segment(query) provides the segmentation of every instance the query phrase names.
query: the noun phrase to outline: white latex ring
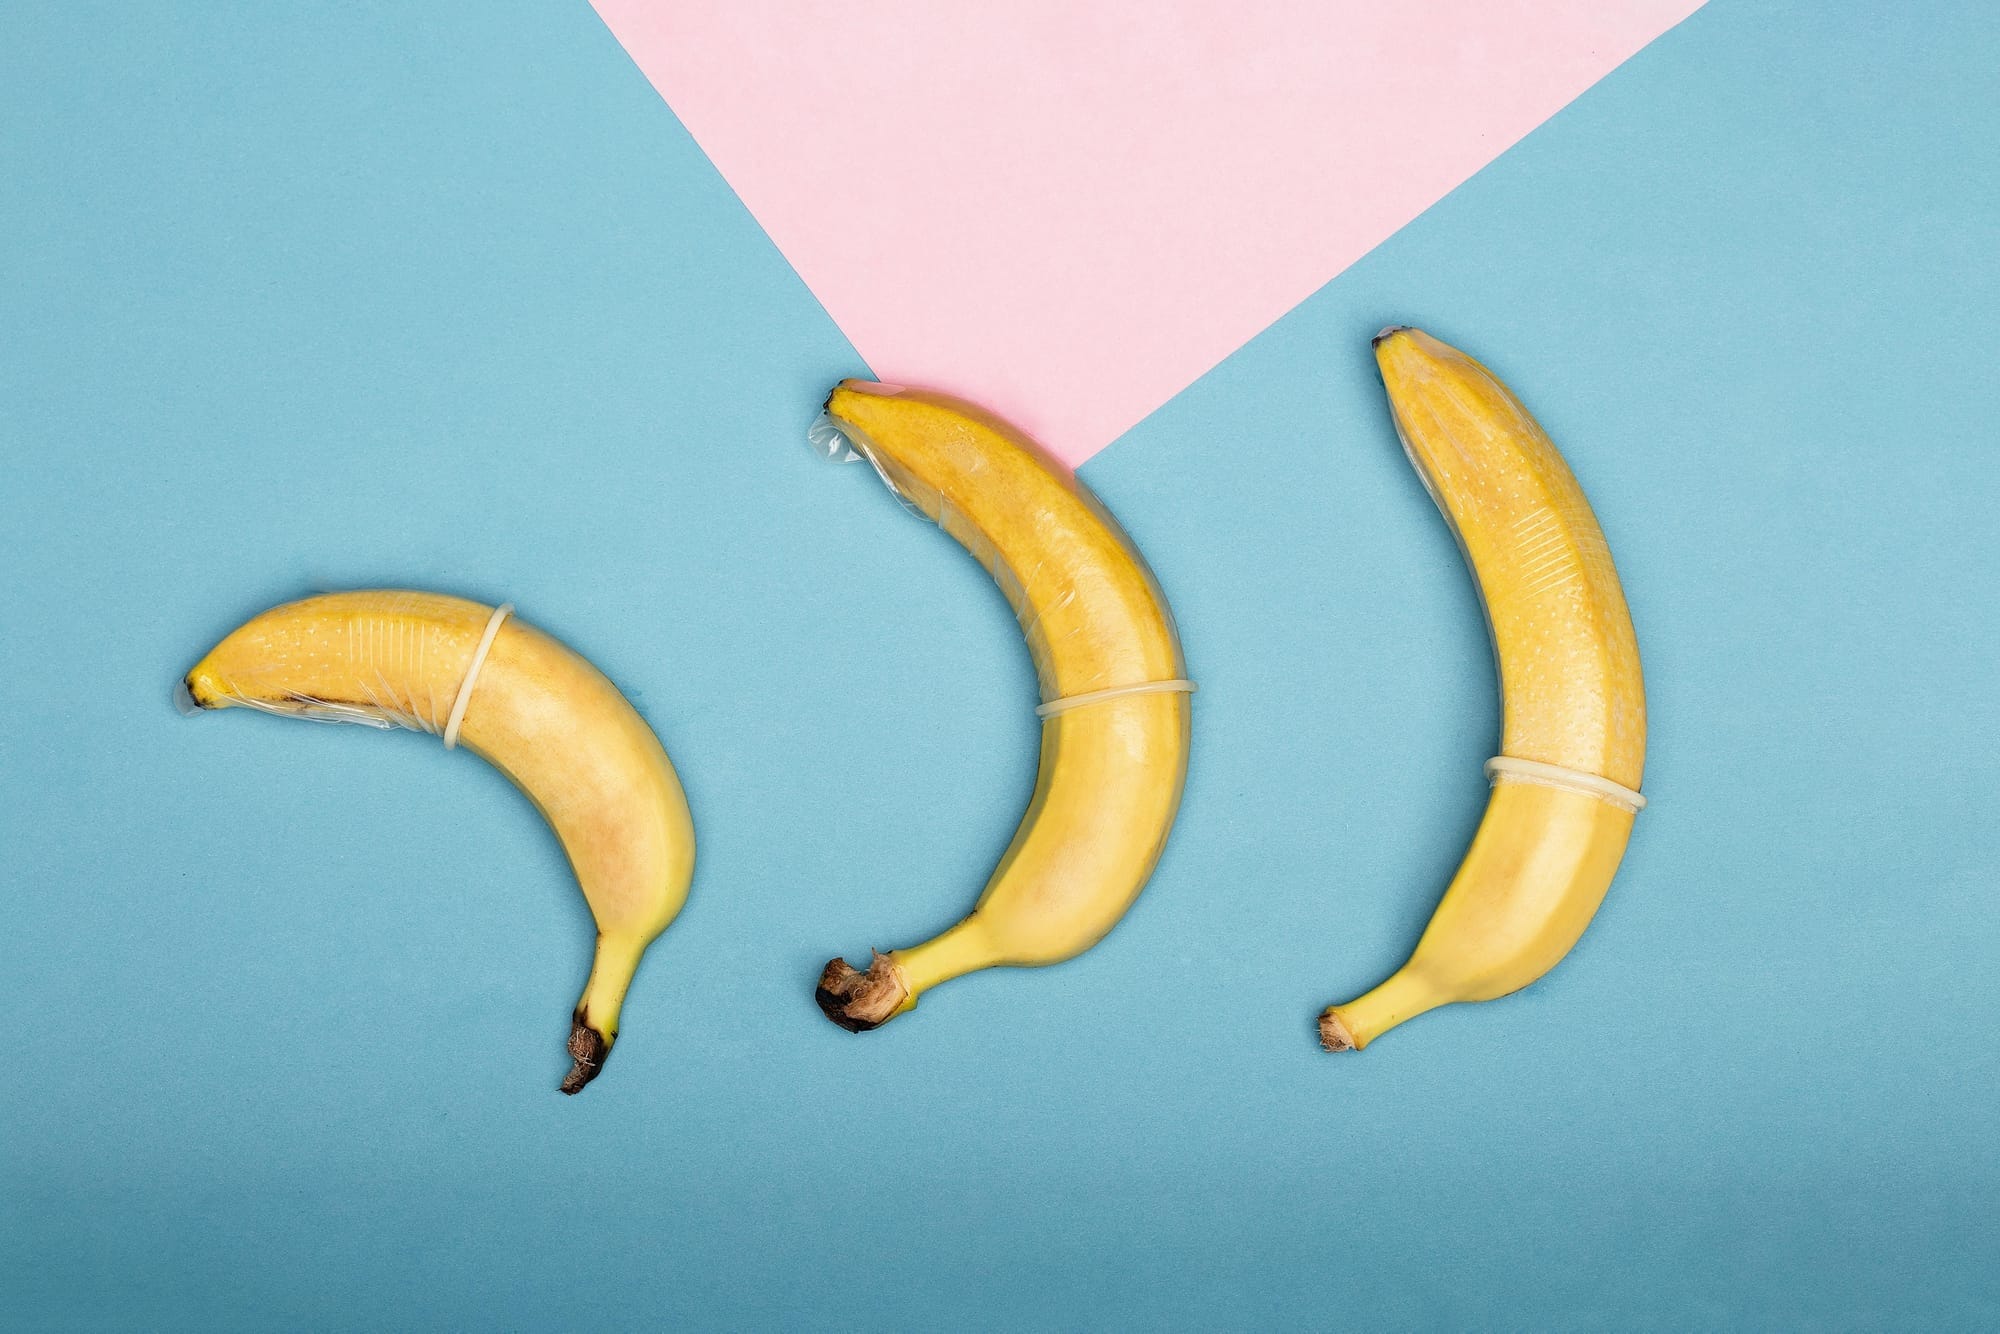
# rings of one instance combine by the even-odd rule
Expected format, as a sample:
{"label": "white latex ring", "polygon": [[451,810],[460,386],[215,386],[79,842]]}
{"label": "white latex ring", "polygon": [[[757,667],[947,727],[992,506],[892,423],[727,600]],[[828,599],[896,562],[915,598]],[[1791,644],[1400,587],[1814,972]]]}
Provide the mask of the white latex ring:
{"label": "white latex ring", "polygon": [[1198,687],[1190,680],[1166,680],[1100,690],[1062,698],[1042,704],[1035,710],[1037,717],[1046,719],[1074,709],[1125,696],[1156,693],[1194,693]]}
{"label": "white latex ring", "polygon": [[1575,791],[1596,797],[1614,806],[1636,813],[1648,803],[1640,792],[1599,776],[1551,764],[1505,756],[1497,756],[1485,762],[1484,771],[1489,780],[1496,782],[1503,778],[1542,786]]}
{"label": "white latex ring", "polygon": [[475,684],[503,622],[515,608],[510,602],[495,608],[486,625],[456,696],[443,735],[444,747],[448,750],[456,747],[459,733]]}

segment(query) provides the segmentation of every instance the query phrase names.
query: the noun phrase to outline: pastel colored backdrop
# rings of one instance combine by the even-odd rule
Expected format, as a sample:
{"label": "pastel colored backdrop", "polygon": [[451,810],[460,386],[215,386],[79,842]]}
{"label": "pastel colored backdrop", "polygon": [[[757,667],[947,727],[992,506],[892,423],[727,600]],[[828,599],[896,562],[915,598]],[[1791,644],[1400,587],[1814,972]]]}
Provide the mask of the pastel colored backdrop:
{"label": "pastel colored backdrop", "polygon": [[[14,1075],[0,1087],[0,1323],[26,1328],[1182,1327],[1985,1328],[2000,1318],[1994,782],[2000,300],[2000,14],[1940,1],[1886,15],[1713,0],[1085,465],[1172,593],[1202,691],[1188,804],[1153,887],[1103,947],[1060,969],[966,978],[881,1034],[850,1038],[817,1016],[808,986],[826,955],[913,940],[962,912],[1011,829],[1032,774],[1032,678],[1001,598],[950,540],[905,515],[864,469],[816,464],[800,437],[828,383],[865,365],[607,31],[582,4],[45,7],[10,11],[0,51],[0,624],[0,1023]],[[1317,1007],[1376,980],[1409,949],[1477,817],[1496,716],[1483,630],[1456,552],[1389,433],[1365,340],[1389,319],[1418,322],[1485,355],[1539,410],[1603,514],[1640,629],[1654,718],[1648,810],[1609,904],[1573,958],[1521,997],[1429,1016],[1354,1058],[1315,1051]],[[171,711],[172,679],[244,615],[299,592],[388,581],[513,600],[624,683],[680,761],[704,843],[691,906],[641,970],[613,1064],[581,1098],[553,1092],[590,928],[553,839],[499,775],[424,738]]]}
{"label": "pastel colored backdrop", "polygon": [[1151,0],[1144,4],[1034,0],[943,6],[927,0],[592,0],[609,26],[872,368],[887,380],[943,387],[1005,413],[1071,463],[1084,461],[1700,3],[1696,0],[1429,0],[1407,5],[1328,5],[1309,0]]}

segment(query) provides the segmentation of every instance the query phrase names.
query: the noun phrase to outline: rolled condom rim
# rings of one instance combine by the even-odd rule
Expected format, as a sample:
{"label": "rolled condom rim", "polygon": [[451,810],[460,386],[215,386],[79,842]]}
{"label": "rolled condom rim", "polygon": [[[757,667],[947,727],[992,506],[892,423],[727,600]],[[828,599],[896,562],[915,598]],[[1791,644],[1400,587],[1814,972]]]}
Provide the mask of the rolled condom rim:
{"label": "rolled condom rim", "polygon": [[1037,717],[1045,720],[1077,708],[1128,696],[1155,693],[1195,693],[1199,687],[1191,680],[1175,679],[1141,683],[1076,694],[1049,701],[1038,706],[1035,711]]}
{"label": "rolled condom rim", "polygon": [[514,610],[514,603],[503,603],[491,613],[454,700],[442,738],[445,749],[456,749],[460,729],[475,685],[503,622]]}
{"label": "rolled condom rim", "polygon": [[1502,755],[1491,758],[1484,765],[1484,774],[1493,784],[1506,779],[1542,786],[1578,792],[1596,797],[1614,806],[1636,813],[1647,805],[1647,798],[1638,791],[1597,775],[1557,765]]}

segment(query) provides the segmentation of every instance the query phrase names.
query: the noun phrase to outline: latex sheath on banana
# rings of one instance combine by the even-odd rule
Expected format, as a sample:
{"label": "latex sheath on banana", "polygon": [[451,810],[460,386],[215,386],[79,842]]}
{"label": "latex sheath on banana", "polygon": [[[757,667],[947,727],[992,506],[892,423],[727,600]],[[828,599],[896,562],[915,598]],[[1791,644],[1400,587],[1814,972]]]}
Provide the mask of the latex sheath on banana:
{"label": "latex sheath on banana", "polygon": [[1410,959],[1373,991],[1326,1010],[1319,1021],[1322,1044],[1334,1051],[1363,1048],[1390,1028],[1446,1003],[1495,999],[1535,982],[1566,955],[1595,914],[1621,861],[1638,809],[1646,738],[1646,711],[1637,645],[1623,592],[1599,523],[1568,466],[1520,401],[1479,362],[1417,330],[1392,326],[1374,342],[1396,429],[1407,454],[1459,541],[1485,606],[1503,696],[1501,752],[1486,764],[1493,793],[1471,847]]}
{"label": "latex sheath on banana", "polygon": [[1190,736],[1190,692],[1174,621],[1153,574],[1118,524],[1073,473],[998,418],[940,394],[848,380],[834,390],[815,438],[832,453],[849,448],[868,461],[895,494],[962,544],[991,574],[1016,613],[1041,685],[1041,763],[1027,813],[970,914],[932,941],[874,956],[864,972],[837,958],[826,966],[815,994],[823,1012],[841,1027],[864,1032],[914,1007],[923,992],[956,976],[999,965],[1045,966],[1087,951],[1119,921],[1145,885],[1165,845],[1184,787]]}
{"label": "latex sheath on banana", "polygon": [[231,633],[188,674],[181,687],[184,705],[200,710],[240,706],[281,715],[429,732],[488,759],[528,795],[559,836],[598,926],[592,971],[573,1015],[564,1092],[575,1093],[596,1076],[616,1038],[622,1005],[641,954],[678,913],[687,895],[695,858],[692,822],[678,777],[653,731],[607,678],[575,652],[510,612],[454,597],[406,590],[369,590],[317,596],[268,610]]}
{"label": "latex sheath on banana", "polygon": [[[1179,809],[1189,756],[1192,691],[1173,618],[1151,571],[1114,519],[1072,473],[998,418],[940,394],[848,380],[834,390],[814,438],[825,450],[866,459],[903,503],[937,523],[987,568],[1016,613],[1040,682],[1041,754],[1035,789],[1013,839],[968,916],[932,940],[874,956],[864,971],[837,957],[824,968],[815,997],[835,1024],[863,1032],[911,1009],[930,987],[981,968],[1053,964],[1088,950],[1120,920],[1153,873]],[[1595,912],[1620,862],[1639,807],[1647,721],[1637,648],[1621,587],[1595,516],[1562,458],[1518,400],[1481,364],[1416,330],[1392,327],[1375,340],[1398,437],[1464,550],[1485,606],[1502,687],[1504,725],[1487,816],[1412,957],[1378,987],[1320,1016],[1321,1041],[1331,1050],[1361,1049],[1389,1028],[1443,1004],[1496,998],[1534,982],[1569,951]],[[244,706],[281,715],[427,731],[485,756],[530,796],[559,836],[599,927],[594,966],[571,1023],[569,1093],[593,1079],[617,1036],[621,1007],[641,954],[682,907],[694,865],[693,827],[676,773],[652,731],[602,673],[560,643],[498,608],[427,592],[375,590],[319,596],[269,610],[228,635],[183,681],[183,703],[192,710]]]}

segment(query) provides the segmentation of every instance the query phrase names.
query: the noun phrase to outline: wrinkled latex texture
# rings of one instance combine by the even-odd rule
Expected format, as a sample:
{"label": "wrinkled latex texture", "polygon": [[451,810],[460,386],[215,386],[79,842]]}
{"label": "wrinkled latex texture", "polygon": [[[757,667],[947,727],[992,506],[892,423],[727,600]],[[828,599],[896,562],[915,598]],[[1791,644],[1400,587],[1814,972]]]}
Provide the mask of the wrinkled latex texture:
{"label": "wrinkled latex texture", "polygon": [[[1149,621],[1165,626],[1165,643],[1154,645],[1133,644],[1131,652],[1111,655],[1128,659],[1101,678],[1061,679],[1057,663],[1089,661],[1094,655],[1067,653],[1049,638],[1051,626],[1066,621],[1062,613],[1077,602],[1077,589],[1067,588],[1038,608],[1029,592],[1038,579],[1052,577],[1046,570],[1014,570],[981,528],[945,488],[926,486],[902,471],[859,425],[823,410],[807,432],[808,444],[825,460],[842,463],[867,462],[904,508],[934,523],[965,548],[988,570],[1013,610],[1036,666],[1041,703],[1046,706],[1082,695],[1169,683],[1175,688],[1191,691],[1172,613],[1142,556],[1117,522],[1067,468],[1024,437],[968,405],[914,391],[900,391],[969,414],[1005,436],[1061,483],[1066,494],[1085,508],[1133,566],[1143,574],[1151,605],[1133,619],[1133,636],[1144,639]],[[1094,632],[1096,627],[1073,623],[1057,633],[1073,636]]]}

